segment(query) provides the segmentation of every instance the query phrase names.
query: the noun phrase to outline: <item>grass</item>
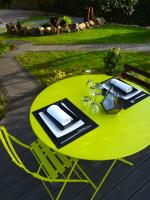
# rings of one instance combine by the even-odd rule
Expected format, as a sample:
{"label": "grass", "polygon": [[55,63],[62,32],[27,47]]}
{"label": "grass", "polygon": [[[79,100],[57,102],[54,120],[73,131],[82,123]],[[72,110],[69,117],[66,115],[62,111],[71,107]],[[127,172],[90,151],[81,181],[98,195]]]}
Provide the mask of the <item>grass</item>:
{"label": "grass", "polygon": [[7,28],[4,27],[0,28],[0,34],[3,33],[7,32],[6,31],[6,29]]}
{"label": "grass", "polygon": [[[92,69],[96,73],[100,73],[104,72],[103,61],[103,59],[105,52],[71,52],[56,51],[54,52],[38,52],[40,53],[32,52],[28,52],[24,54],[17,57],[17,60],[33,75],[37,77],[44,85],[45,86],[47,86],[56,81],[67,77],[83,74],[85,74],[85,69]],[[118,67],[121,71],[121,69],[125,62],[134,66],[139,66],[143,68],[145,70],[150,71],[150,52],[145,53],[141,52],[142,53],[136,52],[122,52],[122,58]]]}
{"label": "grass", "polygon": [[[40,16],[30,16],[27,18],[28,21],[32,21],[41,20],[49,19],[49,17],[47,16],[42,16],[44,15]],[[24,20],[23,19],[23,21],[24,21]],[[25,20],[26,20],[26,19],[25,19]]]}
{"label": "grass", "polygon": [[6,33],[2,33],[0,36],[0,40],[20,40],[27,41],[31,42],[35,44],[91,44],[89,43],[94,44],[101,43],[105,44],[120,43],[143,43],[150,42],[150,29],[148,29],[140,27],[129,26],[119,25],[111,25],[109,24],[99,28],[95,28],[72,33],[64,33],[57,35],[42,36],[38,37],[28,36],[23,36],[11,35]]}
{"label": "grass", "polygon": [[3,118],[6,113],[7,109],[6,108],[6,101],[4,96],[2,95],[0,95],[0,120]]}
{"label": "grass", "polygon": [[10,42],[6,41],[8,42],[4,41],[0,41],[0,55],[3,55],[1,54],[6,53],[11,50],[14,49],[15,45],[14,43]]}
{"label": "grass", "polygon": [[36,23],[36,21],[40,21],[39,20],[42,22],[44,20],[48,20],[48,17],[44,16],[30,16],[26,18],[20,21],[20,22],[22,26],[23,27],[30,26],[31,27],[35,27]]}

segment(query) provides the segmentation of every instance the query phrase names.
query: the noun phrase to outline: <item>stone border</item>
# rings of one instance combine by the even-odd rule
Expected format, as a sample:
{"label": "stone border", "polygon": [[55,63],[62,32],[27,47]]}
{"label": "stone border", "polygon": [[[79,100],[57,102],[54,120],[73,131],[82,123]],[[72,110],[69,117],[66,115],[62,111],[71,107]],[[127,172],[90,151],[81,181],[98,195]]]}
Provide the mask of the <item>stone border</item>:
{"label": "stone border", "polygon": [[24,36],[37,36],[50,35],[62,33],[76,32],[85,29],[89,29],[93,27],[99,27],[104,25],[105,23],[105,19],[103,18],[97,18],[93,21],[94,20],[90,20],[86,22],[80,23],[76,23],[68,25],[62,26],[59,25],[58,27],[51,26],[47,27],[39,26],[38,28],[26,26],[27,27],[21,27],[21,25],[17,23],[6,23],[7,33],[12,34]]}

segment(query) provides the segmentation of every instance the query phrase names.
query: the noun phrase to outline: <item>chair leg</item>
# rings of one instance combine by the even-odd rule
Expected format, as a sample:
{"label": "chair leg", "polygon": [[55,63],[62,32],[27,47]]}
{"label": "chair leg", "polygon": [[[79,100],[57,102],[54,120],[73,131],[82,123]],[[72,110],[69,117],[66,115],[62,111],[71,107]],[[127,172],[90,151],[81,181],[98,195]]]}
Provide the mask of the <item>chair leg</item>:
{"label": "chair leg", "polygon": [[78,168],[84,176],[89,182],[96,191],[97,187],[94,183],[85,172],[80,166],[78,163],[77,166]]}
{"label": "chair leg", "polygon": [[119,159],[118,160],[120,161],[131,166],[133,166],[135,165],[131,162],[130,162],[123,158]]}
{"label": "chair leg", "polygon": [[117,160],[114,160],[110,166],[107,172],[99,184],[96,190],[90,200],[93,200],[95,197],[97,193],[100,189],[105,180],[111,171]]}
{"label": "chair leg", "polygon": [[78,172],[74,169],[75,174],[80,178],[78,179],[82,179]]}
{"label": "chair leg", "polygon": [[79,160],[76,160],[68,175],[66,180],[60,190],[57,196],[56,200],[60,200],[59,199],[63,191],[66,186],[67,182],[67,179],[69,179],[72,173],[73,172],[76,165],[78,161]]}
{"label": "chair leg", "polygon": [[41,181],[43,185],[48,193],[51,199],[54,200],[53,196],[52,195],[45,182],[43,181]]}

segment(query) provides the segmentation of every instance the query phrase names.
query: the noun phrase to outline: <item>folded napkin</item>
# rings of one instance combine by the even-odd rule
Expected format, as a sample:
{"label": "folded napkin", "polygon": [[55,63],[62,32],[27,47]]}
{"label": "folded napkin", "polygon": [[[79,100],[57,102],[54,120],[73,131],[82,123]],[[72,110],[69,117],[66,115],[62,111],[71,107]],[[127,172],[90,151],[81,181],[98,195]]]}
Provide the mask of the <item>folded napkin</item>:
{"label": "folded napkin", "polygon": [[129,85],[119,80],[113,78],[112,80],[111,78],[111,84],[117,87],[121,90],[127,93],[131,92],[132,90],[132,86]]}
{"label": "folded napkin", "polygon": [[47,110],[48,113],[53,117],[61,124],[64,126],[71,122],[73,120],[72,117],[71,117],[60,108],[59,106],[55,105],[51,105]]}

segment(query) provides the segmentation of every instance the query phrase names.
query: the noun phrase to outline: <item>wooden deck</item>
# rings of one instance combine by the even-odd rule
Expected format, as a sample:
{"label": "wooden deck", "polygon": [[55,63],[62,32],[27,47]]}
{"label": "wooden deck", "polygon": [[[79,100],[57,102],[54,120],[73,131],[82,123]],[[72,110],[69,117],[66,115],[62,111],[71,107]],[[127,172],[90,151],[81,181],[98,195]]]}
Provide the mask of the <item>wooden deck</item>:
{"label": "wooden deck", "polygon": [[[133,168],[118,161],[111,173],[103,185],[101,189],[97,195],[95,199],[100,200],[150,200],[150,148],[146,148],[146,149],[135,155],[128,157],[128,160],[134,163]],[[0,200],[48,200],[50,199],[48,195],[40,181],[35,179],[28,175],[14,164],[12,162],[1,144],[0,145]],[[94,191],[87,183],[83,184],[77,183],[75,184],[68,184],[61,198],[63,200],[89,200],[91,196]],[[80,163],[97,184],[111,163],[110,161],[100,162],[80,161]],[[18,149],[19,154],[22,156],[25,163],[28,163],[27,167],[36,169],[35,163],[28,152]],[[27,143],[29,143],[35,139],[32,133],[25,136],[16,133],[16,137]],[[54,194],[57,193],[60,184],[54,184],[50,186]]]}

